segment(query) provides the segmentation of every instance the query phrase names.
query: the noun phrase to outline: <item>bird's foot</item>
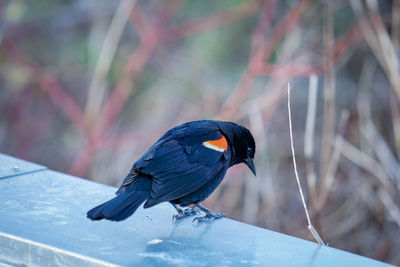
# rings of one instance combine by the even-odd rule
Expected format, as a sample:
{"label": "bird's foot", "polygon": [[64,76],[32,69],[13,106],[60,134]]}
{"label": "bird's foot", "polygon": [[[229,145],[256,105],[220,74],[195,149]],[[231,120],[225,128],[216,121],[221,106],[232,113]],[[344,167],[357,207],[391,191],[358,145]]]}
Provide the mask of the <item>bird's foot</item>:
{"label": "bird's foot", "polygon": [[181,209],[177,209],[178,213],[179,214],[173,215],[173,220],[176,221],[190,216],[195,215],[201,213],[195,208],[187,208],[183,210]]}
{"label": "bird's foot", "polygon": [[193,219],[193,223],[199,223],[208,221],[214,219],[219,219],[225,217],[225,214],[223,213],[216,213],[212,212],[214,213],[208,213],[204,216],[200,217],[197,217]]}

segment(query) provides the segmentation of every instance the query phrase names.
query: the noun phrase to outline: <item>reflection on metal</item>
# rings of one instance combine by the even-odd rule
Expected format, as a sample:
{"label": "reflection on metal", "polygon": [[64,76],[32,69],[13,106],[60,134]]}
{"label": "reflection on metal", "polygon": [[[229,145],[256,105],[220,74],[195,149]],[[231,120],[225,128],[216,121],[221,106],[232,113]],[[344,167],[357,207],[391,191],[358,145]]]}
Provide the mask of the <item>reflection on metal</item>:
{"label": "reflection on metal", "polygon": [[[49,170],[44,170],[25,162],[24,170],[30,170],[14,177],[0,171],[0,266],[19,266],[23,265],[56,266],[134,266],[150,265],[154,266],[183,265],[198,266],[221,265],[298,266],[390,266],[380,262],[332,248],[319,246],[318,244],[224,218],[210,223],[194,225],[191,218],[174,223],[172,219],[175,209],[170,205],[165,203],[146,210],[140,208],[133,216],[122,222],[99,221],[93,222],[86,218],[86,211],[96,205],[101,203],[114,195],[115,188],[110,187]],[[12,168],[17,160],[0,154],[0,170]]]}

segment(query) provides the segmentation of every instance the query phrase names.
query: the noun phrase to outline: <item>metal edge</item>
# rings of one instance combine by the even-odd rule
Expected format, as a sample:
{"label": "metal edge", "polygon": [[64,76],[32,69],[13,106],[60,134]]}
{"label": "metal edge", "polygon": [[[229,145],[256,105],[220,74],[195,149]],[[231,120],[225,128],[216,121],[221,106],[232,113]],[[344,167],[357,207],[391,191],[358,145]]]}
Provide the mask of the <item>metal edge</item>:
{"label": "metal edge", "polygon": [[76,253],[48,245],[23,238],[2,232],[0,232],[0,238],[8,239],[9,240],[19,242],[24,244],[42,249],[56,253],[58,253],[71,258],[75,259],[80,260],[86,263],[90,263],[98,266],[111,267],[116,267],[121,266],[112,263],[93,258]]}
{"label": "metal edge", "polygon": [[23,172],[12,174],[5,176],[0,177],[0,180],[11,178],[18,176],[27,175],[34,173],[45,171],[50,169],[46,168],[48,167],[42,166],[43,168],[30,171]]}

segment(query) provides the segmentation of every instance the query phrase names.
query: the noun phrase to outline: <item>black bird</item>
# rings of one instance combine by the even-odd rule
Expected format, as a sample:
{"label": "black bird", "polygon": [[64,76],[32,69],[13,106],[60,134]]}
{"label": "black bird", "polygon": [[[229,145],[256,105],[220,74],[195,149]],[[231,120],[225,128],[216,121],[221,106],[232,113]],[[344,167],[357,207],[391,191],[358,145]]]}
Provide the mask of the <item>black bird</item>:
{"label": "black bird", "polygon": [[[208,120],[202,120],[185,123],[169,130],[137,161],[133,165],[131,170],[116,193],[116,197],[94,208],[87,212],[87,217],[93,220],[107,219],[114,221],[124,220],[135,212],[138,207],[145,201],[144,208],[148,208],[166,201],[170,202],[179,213],[172,218],[177,219],[196,214],[200,210],[207,214],[203,217],[194,218],[197,222],[224,217],[224,214],[216,213],[199,204],[212,193],[221,182],[225,175],[228,168],[236,164],[245,163],[255,175],[256,173],[253,160],[255,152],[255,142],[252,135],[248,129],[232,122],[228,122]],[[193,208],[182,210],[178,206],[186,207],[193,204]]]}

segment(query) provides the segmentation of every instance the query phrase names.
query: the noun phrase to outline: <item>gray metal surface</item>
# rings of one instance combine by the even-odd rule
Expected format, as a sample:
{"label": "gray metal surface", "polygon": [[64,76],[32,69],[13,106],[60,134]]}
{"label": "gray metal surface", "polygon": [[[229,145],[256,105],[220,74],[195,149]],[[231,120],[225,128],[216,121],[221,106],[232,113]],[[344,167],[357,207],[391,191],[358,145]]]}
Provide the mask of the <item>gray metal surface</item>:
{"label": "gray metal surface", "polygon": [[0,179],[5,178],[21,175],[38,171],[46,169],[46,167],[41,165],[36,164],[19,159],[7,155],[1,154],[0,155]]}
{"label": "gray metal surface", "polygon": [[165,203],[146,210],[139,208],[137,212],[125,221],[120,222],[100,221],[92,222],[86,218],[86,211],[94,206],[113,197],[116,189],[52,171],[48,170],[0,180],[0,266],[36,265],[41,266],[111,266],[115,265],[132,266],[166,266],[170,265],[187,266],[209,266],[246,265],[269,266],[389,266],[380,262],[329,247],[322,247],[314,243],[224,218],[211,223],[193,224],[191,217],[175,224],[171,219],[176,210],[170,205]]}

